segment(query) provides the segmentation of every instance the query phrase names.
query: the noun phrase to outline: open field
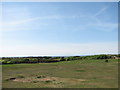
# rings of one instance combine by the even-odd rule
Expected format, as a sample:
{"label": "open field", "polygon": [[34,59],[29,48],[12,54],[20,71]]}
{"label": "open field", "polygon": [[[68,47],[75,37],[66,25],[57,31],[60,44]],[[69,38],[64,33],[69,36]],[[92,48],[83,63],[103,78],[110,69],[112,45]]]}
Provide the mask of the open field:
{"label": "open field", "polygon": [[28,64],[11,64],[3,65],[3,78],[2,78],[3,80],[2,85],[3,83],[3,88],[117,88],[118,86],[118,60],[116,59],[110,59],[109,62],[105,62],[105,60],[85,60],[67,61],[51,63],[46,63]]}

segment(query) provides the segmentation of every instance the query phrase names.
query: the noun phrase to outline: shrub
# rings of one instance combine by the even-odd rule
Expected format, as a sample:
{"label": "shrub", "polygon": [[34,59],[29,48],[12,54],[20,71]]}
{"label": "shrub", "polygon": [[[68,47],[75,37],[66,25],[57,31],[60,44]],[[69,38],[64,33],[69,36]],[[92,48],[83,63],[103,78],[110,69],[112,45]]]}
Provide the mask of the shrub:
{"label": "shrub", "polygon": [[54,80],[47,80],[44,82],[49,83],[53,81]]}
{"label": "shrub", "polygon": [[32,83],[36,83],[40,81],[32,81]]}
{"label": "shrub", "polygon": [[39,76],[36,77],[38,78],[45,78],[47,76],[41,75]]}

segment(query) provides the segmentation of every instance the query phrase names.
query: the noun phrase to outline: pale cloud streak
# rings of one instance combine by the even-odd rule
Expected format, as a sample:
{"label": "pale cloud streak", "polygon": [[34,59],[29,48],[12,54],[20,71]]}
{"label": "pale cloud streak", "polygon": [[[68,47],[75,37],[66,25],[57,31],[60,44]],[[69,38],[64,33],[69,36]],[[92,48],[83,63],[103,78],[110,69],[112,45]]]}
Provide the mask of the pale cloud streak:
{"label": "pale cloud streak", "polygon": [[[92,28],[93,27],[97,30],[107,31],[111,31],[116,29],[117,31],[117,28],[118,24],[116,23],[106,22],[102,21],[96,17],[94,16],[95,17],[87,16],[82,17],[74,16],[68,16],[70,17],[57,15],[55,16],[46,16],[36,17],[20,20],[13,20],[8,22],[4,22],[2,23],[3,29],[3,31],[9,31],[14,30],[12,31],[21,30],[20,27],[23,27],[24,31],[26,29],[30,29],[27,27],[32,27],[27,25],[30,25],[32,22],[34,27],[36,23],[36,21],[39,21],[39,26],[44,25],[48,25],[50,24],[46,22],[44,23],[43,24],[44,20],[51,20],[55,19],[53,20],[63,19],[70,18],[68,19],[77,18],[87,18],[87,19],[92,21],[85,23],[87,24],[82,23],[84,24],[83,26],[81,22],[81,25],[74,27],[73,31],[74,30],[88,30],[88,28]],[[69,28],[70,26],[67,24],[66,26],[64,25],[65,27]],[[38,26],[37,28],[39,28]]]}
{"label": "pale cloud streak", "polygon": [[[33,23],[32,26],[36,26],[37,22],[36,24],[36,21],[39,22],[39,26],[44,25],[49,25],[46,23],[41,22],[45,20],[56,19],[61,19],[66,17],[62,16],[56,15],[54,16],[47,16],[33,17],[25,19],[20,20],[16,20],[6,21],[0,22],[1,24],[2,22],[2,29],[3,27],[2,31],[12,31],[25,30],[30,30],[31,24],[32,23]],[[36,28],[40,28],[38,27],[33,27]]]}
{"label": "pale cloud streak", "polygon": [[69,17],[65,16],[67,17],[64,16],[56,15],[54,16],[46,16],[34,17],[26,19],[20,20],[13,20],[6,22],[3,21],[3,26],[12,25],[17,25],[26,23],[31,22],[37,20],[51,19],[58,19],[67,18],[71,18],[68,16]]}
{"label": "pale cloud streak", "polygon": [[101,9],[96,13],[95,13],[94,17],[95,15],[95,17],[101,14],[106,11],[108,7],[104,7]]}
{"label": "pale cloud streak", "polygon": [[[57,15],[45,16],[40,16],[36,17],[31,16],[31,12],[26,7],[20,8],[7,8],[6,6],[6,8],[3,15],[5,14],[5,16],[3,16],[3,22],[0,22],[2,26],[0,26],[1,27],[3,28],[0,31],[6,32],[9,31],[27,30],[31,30],[35,28],[36,29],[43,29],[47,27],[54,26],[53,24],[55,23],[49,23],[51,22],[50,21],[55,20],[57,21],[58,20],[62,20],[62,21],[60,24],[60,26],[64,28],[64,30],[66,29],[73,28],[71,29],[75,31],[84,30],[88,30],[90,28],[102,31],[108,31],[106,32],[110,31],[117,30],[117,25],[118,27],[117,23],[115,23],[104,21],[104,17],[102,20],[97,17],[98,16],[104,12],[108,9],[108,7],[104,7],[99,10],[99,11],[94,14],[90,14],[86,12],[83,12],[83,15],[70,15],[68,16],[56,14]],[[74,27],[70,25],[67,23],[63,25],[63,24],[61,26],[61,23],[63,23],[64,23],[65,19],[74,19],[78,20],[76,19],[82,20],[80,19],[84,20],[77,25],[77,23]],[[50,22],[46,22],[48,21],[49,21]]]}

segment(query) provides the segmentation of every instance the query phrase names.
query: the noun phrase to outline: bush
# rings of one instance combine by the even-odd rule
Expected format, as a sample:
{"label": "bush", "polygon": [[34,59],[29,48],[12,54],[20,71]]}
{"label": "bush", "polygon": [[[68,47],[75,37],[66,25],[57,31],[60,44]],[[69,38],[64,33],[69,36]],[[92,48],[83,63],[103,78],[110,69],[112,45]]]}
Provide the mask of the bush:
{"label": "bush", "polygon": [[39,76],[36,77],[38,78],[45,78],[47,76],[41,75]]}
{"label": "bush", "polygon": [[1,60],[2,64],[7,64],[7,60]]}
{"label": "bush", "polygon": [[53,82],[53,80],[47,80],[44,82],[49,83]]}
{"label": "bush", "polygon": [[7,64],[12,64],[12,62],[11,61],[7,61]]}
{"label": "bush", "polygon": [[36,83],[40,81],[32,81],[32,83]]}

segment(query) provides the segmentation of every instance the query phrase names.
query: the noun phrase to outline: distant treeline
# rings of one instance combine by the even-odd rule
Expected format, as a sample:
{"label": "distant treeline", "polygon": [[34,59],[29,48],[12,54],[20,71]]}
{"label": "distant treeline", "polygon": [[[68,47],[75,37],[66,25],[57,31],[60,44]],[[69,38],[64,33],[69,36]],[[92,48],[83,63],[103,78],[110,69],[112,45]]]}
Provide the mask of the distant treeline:
{"label": "distant treeline", "polygon": [[97,59],[116,59],[120,58],[120,53],[119,55],[115,54],[117,55],[111,55],[101,54],[103,55],[98,55],[84,56],[76,56],[62,57],[52,57],[48,56],[40,57],[2,57],[0,61],[2,64],[13,64],[28,63],[48,63],[55,62],[66,61],[81,60],[90,59],[88,60]]}

